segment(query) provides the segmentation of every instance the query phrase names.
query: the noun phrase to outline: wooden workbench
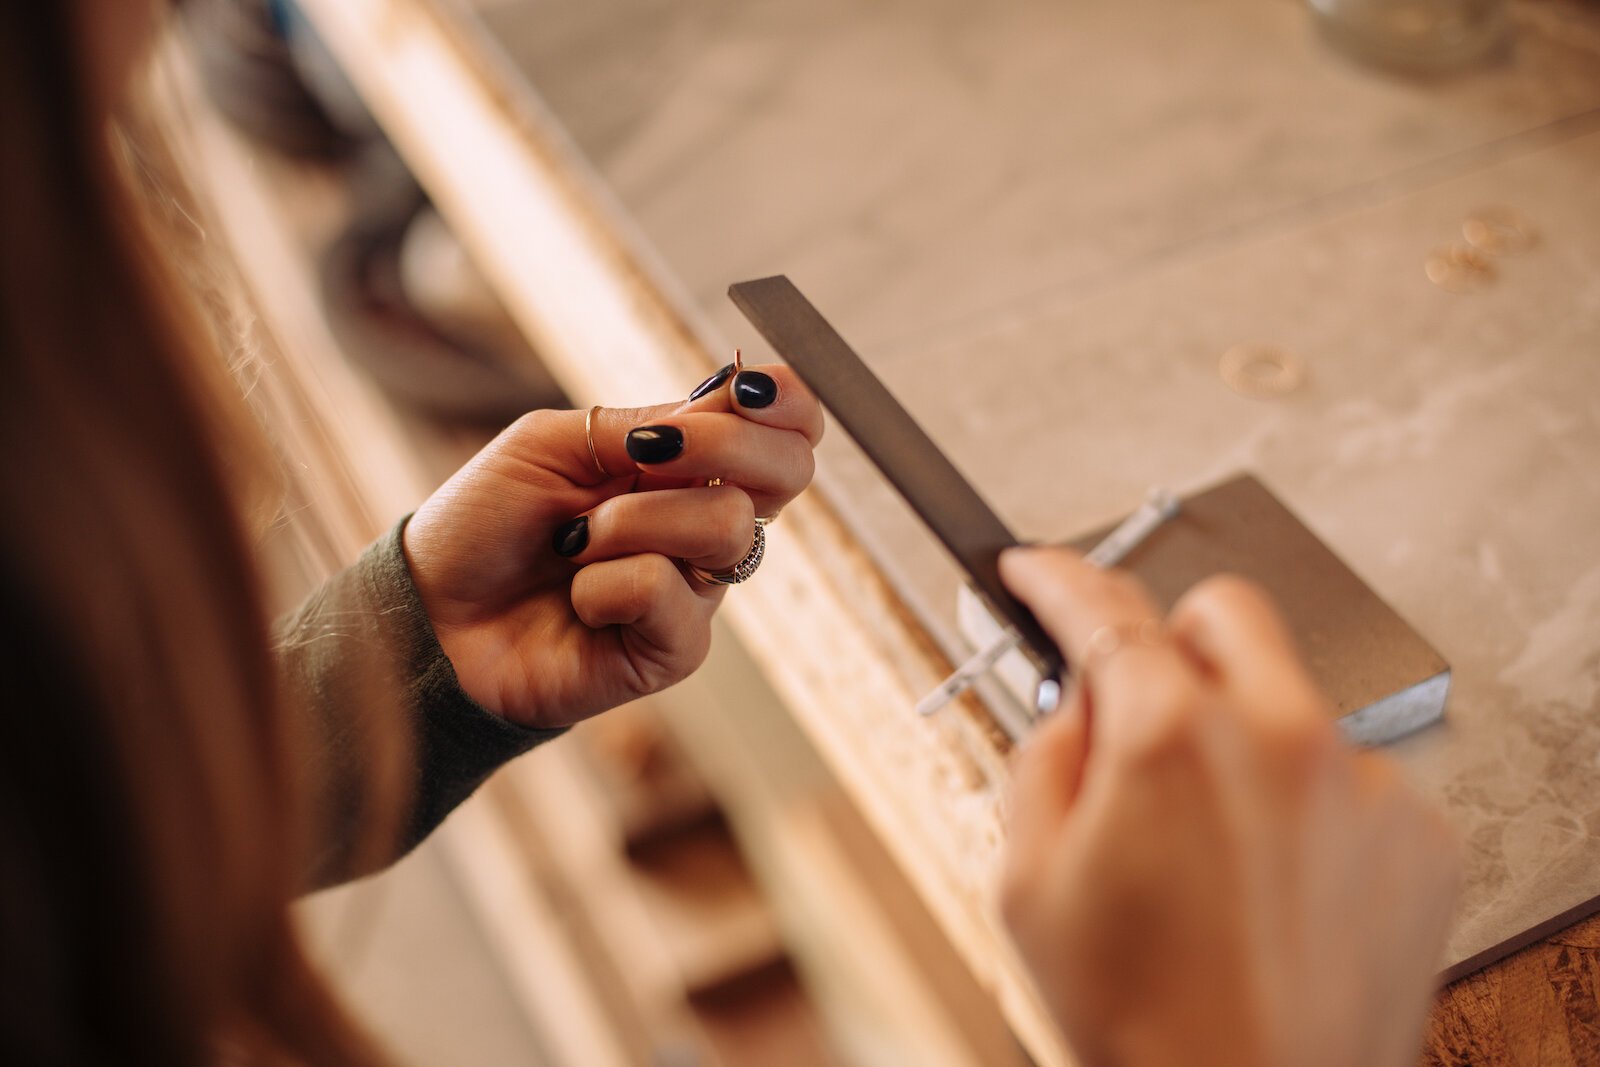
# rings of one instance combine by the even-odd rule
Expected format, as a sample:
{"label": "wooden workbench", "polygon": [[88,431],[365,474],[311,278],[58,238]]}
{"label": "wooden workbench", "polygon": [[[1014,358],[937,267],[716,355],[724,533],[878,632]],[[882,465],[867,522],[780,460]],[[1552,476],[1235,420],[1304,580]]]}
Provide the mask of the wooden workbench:
{"label": "wooden workbench", "polygon": [[[440,0],[304,0],[328,43],[576,402],[624,404],[676,395],[752,337],[720,295],[728,282],[780,271],[794,276],[1025,536],[1068,537],[1128,509],[1151,483],[1191,488],[1243,466],[1256,470],[1455,665],[1449,721],[1393,748],[1418,785],[1447,805],[1466,842],[1469,886],[1446,964],[1469,966],[1508,938],[1600,895],[1600,673],[1593,636],[1600,609],[1600,21],[1592,4],[1539,0],[1514,4],[1515,48],[1497,64],[1453,79],[1420,81],[1364,70],[1325,49],[1298,3],[1160,4],[754,2],[496,3],[475,14]],[[826,442],[816,492],[787,512],[761,578],[728,600],[736,630],[981,986],[989,990],[1036,1061],[1066,1060],[992,918],[987,892],[999,843],[1004,746],[979,707],[916,722],[908,709],[962,647],[952,614],[955,574],[847,442]],[[1545,969],[1571,1024],[1565,1057],[1580,1063],[1593,1047],[1592,935],[1577,931],[1449,992],[1433,1046],[1443,1062],[1522,1061],[1530,1023],[1507,990]],[[1538,235],[1531,245],[1437,284],[1426,273],[1489,207],[1511,207]],[[1272,400],[1232,392],[1216,372],[1225,351],[1252,342],[1283,352],[1305,371],[1298,389]]]}

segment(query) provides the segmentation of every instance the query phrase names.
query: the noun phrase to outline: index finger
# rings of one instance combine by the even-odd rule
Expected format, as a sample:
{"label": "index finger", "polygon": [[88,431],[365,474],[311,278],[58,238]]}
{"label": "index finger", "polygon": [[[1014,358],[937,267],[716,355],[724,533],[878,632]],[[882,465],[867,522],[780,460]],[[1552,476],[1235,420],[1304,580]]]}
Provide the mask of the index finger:
{"label": "index finger", "polygon": [[1145,642],[1133,636],[1141,624],[1162,618],[1163,612],[1140,582],[1125,573],[1097,568],[1066,548],[1012,548],[1001,554],[999,571],[1009,590],[1028,606],[1062,649],[1089,690],[1099,732],[1110,743],[1137,733],[1140,726],[1189,705],[1200,679],[1194,665],[1172,641]]}
{"label": "index finger", "polygon": [[[1275,717],[1283,717],[1295,708],[1303,715],[1329,719],[1324,699],[1305,665],[1287,623],[1267,593],[1253,583],[1231,575],[1215,575],[1196,585],[1177,602],[1169,616],[1173,629],[1224,685],[1239,694],[1273,694],[1269,709]],[[1260,701],[1247,699],[1242,706],[1253,707]]]}
{"label": "index finger", "polygon": [[825,422],[821,406],[810,390],[792,369],[783,364],[747,365],[736,375],[730,363],[706,379],[691,392],[687,411],[730,411],[758,424],[800,433],[814,448],[823,436]]}

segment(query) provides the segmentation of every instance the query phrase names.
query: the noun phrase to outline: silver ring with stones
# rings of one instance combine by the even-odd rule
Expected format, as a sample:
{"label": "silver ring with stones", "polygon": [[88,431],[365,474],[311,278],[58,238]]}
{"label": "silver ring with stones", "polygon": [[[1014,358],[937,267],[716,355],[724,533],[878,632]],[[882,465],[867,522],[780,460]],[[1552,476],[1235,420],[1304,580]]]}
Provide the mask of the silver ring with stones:
{"label": "silver ring with stones", "polygon": [[752,545],[746,555],[729,570],[724,572],[713,572],[691,564],[686,565],[695,578],[706,584],[723,586],[739,584],[749,579],[757,570],[764,556],[766,541],[765,526],[759,523],[754,526],[754,537]]}

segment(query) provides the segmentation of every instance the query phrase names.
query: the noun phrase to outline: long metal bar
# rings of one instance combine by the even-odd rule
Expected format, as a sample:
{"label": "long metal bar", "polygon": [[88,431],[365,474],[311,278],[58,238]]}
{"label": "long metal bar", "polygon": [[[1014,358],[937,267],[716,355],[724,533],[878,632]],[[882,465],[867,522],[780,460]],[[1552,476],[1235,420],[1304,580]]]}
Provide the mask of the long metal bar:
{"label": "long metal bar", "polygon": [[1011,531],[837,332],[786,276],[776,276],[732,285],[728,295],[763,336],[795,370],[961,566],[988,607],[1021,635],[1022,647],[1045,680],[1040,694],[1051,707],[1066,665],[1061,652],[1026,607],[1004,588],[998,572],[999,552],[1018,543]]}

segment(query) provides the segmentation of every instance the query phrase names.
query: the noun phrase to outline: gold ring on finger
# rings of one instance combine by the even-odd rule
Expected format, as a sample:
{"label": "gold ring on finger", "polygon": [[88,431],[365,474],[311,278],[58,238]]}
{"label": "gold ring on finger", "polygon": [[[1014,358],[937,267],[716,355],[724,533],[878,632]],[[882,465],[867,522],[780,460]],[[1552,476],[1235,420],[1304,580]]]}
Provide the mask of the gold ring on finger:
{"label": "gold ring on finger", "polygon": [[1160,619],[1148,618],[1139,621],[1118,623],[1104,625],[1093,631],[1085,645],[1084,670],[1091,670],[1103,664],[1119,652],[1132,647],[1159,647],[1168,641],[1168,629]]}
{"label": "gold ring on finger", "polygon": [[615,476],[608,472],[599,458],[593,435],[593,421],[596,413],[602,409],[602,405],[594,405],[587,411],[585,419],[584,430],[589,452],[596,468],[602,478],[608,481],[612,480]]}

